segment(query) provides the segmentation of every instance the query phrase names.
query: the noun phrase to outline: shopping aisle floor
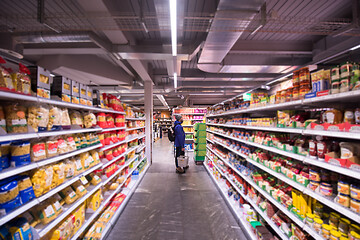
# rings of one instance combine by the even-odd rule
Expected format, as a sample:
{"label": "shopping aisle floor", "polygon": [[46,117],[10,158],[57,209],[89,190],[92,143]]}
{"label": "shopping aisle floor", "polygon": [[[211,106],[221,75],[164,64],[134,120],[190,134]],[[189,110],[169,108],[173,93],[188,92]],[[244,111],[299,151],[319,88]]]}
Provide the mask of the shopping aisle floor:
{"label": "shopping aisle floor", "polygon": [[163,138],[154,143],[153,158],[153,163],[135,192],[107,239],[109,240],[116,239],[132,240],[149,239],[170,240],[170,239],[193,240],[205,240],[246,239],[237,223],[217,189],[202,165],[197,166],[190,156],[190,167],[185,174],[179,175],[175,173],[174,161],[172,145],[168,140]]}

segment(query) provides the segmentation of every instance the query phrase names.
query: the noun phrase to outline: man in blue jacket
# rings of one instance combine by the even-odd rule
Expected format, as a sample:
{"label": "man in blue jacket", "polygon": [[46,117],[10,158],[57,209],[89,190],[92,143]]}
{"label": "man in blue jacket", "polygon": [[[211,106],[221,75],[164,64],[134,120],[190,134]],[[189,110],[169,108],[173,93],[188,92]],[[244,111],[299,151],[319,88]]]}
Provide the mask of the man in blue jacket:
{"label": "man in blue jacket", "polygon": [[185,133],[181,124],[183,123],[183,120],[181,115],[175,115],[176,122],[175,120],[174,124],[174,128],[175,142],[174,142],[176,150],[175,160],[176,168],[176,172],[181,174],[185,172],[182,168],[178,166],[178,157],[182,155],[184,155],[185,151],[185,145],[184,147],[185,141]]}

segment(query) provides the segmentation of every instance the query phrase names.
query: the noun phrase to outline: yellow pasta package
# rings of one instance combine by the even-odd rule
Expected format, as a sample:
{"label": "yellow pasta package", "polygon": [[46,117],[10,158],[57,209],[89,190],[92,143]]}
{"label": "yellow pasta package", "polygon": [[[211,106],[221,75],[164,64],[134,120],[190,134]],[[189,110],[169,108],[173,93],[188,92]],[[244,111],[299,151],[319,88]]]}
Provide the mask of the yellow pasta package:
{"label": "yellow pasta package", "polygon": [[77,175],[81,174],[84,170],[83,166],[81,162],[81,159],[79,158],[74,158],[73,161],[74,159],[75,167],[75,175]]}
{"label": "yellow pasta package", "polygon": [[88,180],[89,180],[92,185],[96,185],[100,183],[101,181],[100,177],[99,177],[95,174],[94,173],[90,173],[90,174],[86,176]]}
{"label": "yellow pasta package", "polygon": [[41,196],[44,192],[45,186],[45,180],[44,182],[45,174],[45,169],[43,168],[39,168],[41,169],[37,169],[32,173],[31,180],[33,187],[35,196],[37,197]]}
{"label": "yellow pasta package", "polygon": [[65,163],[65,169],[64,173],[65,175],[65,179],[69,179],[73,177],[74,176],[75,176],[76,169],[75,162],[72,160],[66,160]]}
{"label": "yellow pasta package", "polygon": [[116,183],[111,183],[110,188],[109,186],[109,190],[115,190],[119,187],[119,183],[115,182]]}
{"label": "yellow pasta package", "polygon": [[82,197],[83,196],[87,193],[87,189],[82,185],[80,181],[75,182],[72,186],[73,190],[75,191],[78,196],[78,197]]}
{"label": "yellow pasta package", "polygon": [[53,172],[54,172],[52,184],[52,188],[53,188],[63,183],[65,179],[65,164],[63,162],[53,165]]}
{"label": "yellow pasta package", "polygon": [[65,203],[65,200],[58,194],[60,193],[57,193],[53,195],[53,199],[59,202],[62,207]]}
{"label": "yellow pasta package", "polygon": [[66,204],[70,204],[74,202],[78,199],[78,197],[72,188],[70,186],[66,188],[59,193],[62,198],[64,199]]}
{"label": "yellow pasta package", "polygon": [[62,206],[58,200],[54,198],[53,198],[49,201],[51,202],[53,207],[55,211],[55,215],[58,216],[63,210]]}
{"label": "yellow pasta package", "polygon": [[87,204],[87,208],[86,212],[90,213],[94,213],[99,207],[101,203],[102,200],[101,189],[100,189],[97,191],[88,199]]}
{"label": "yellow pasta package", "polygon": [[83,202],[73,213],[73,214],[75,217],[74,230],[73,228],[75,234],[79,229],[80,229],[83,224],[85,220],[85,205]]}
{"label": "yellow pasta package", "polygon": [[80,158],[82,166],[83,166],[84,170],[86,170],[90,167],[89,156],[90,156],[88,152],[84,152],[86,153],[82,153],[77,157]]}
{"label": "yellow pasta package", "polygon": [[43,225],[47,224],[54,220],[56,217],[56,212],[52,204],[47,201],[46,200],[41,206],[38,211],[38,215],[40,220]]}
{"label": "yellow pasta package", "polygon": [[50,240],[66,240],[70,239],[73,234],[74,222],[75,217],[72,215],[70,215],[58,228],[54,230],[50,238]]}
{"label": "yellow pasta package", "polygon": [[98,164],[99,162],[100,164],[100,159],[98,151],[94,150],[91,150],[90,153],[95,163],[94,165]]}
{"label": "yellow pasta package", "polygon": [[52,185],[54,173],[53,168],[52,166],[47,166],[43,169],[45,169],[45,179],[43,179],[45,182],[44,188],[44,192],[48,192],[51,188],[52,190]]}

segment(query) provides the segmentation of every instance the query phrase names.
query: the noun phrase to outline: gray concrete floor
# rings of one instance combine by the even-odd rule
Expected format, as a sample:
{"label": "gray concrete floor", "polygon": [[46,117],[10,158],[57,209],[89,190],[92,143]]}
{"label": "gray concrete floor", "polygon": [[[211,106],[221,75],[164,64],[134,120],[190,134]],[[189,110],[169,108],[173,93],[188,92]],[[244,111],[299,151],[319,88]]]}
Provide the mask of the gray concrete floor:
{"label": "gray concrete floor", "polygon": [[175,173],[175,166],[172,148],[172,144],[167,139],[163,138],[154,143],[153,159],[153,163],[135,192],[107,239],[117,239],[136,240],[145,239],[168,240],[172,239],[183,240],[205,240],[246,239],[243,233],[211,179],[202,165],[196,166],[191,156],[190,158],[190,167],[186,173],[181,175]]}

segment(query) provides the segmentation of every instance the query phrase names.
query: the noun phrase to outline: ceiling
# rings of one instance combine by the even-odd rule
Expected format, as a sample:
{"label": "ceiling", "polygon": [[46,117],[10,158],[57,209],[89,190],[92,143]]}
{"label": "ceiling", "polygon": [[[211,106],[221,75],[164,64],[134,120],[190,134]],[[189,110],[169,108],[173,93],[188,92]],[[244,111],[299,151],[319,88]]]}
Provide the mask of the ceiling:
{"label": "ceiling", "polygon": [[[177,0],[178,55],[174,58],[171,52],[171,40],[169,6],[169,0],[31,0],[1,0],[0,5],[2,12],[0,19],[0,48],[12,50],[23,54],[25,64],[37,64],[57,73],[120,96],[121,101],[140,106],[144,104],[143,81],[153,81],[155,95],[163,95],[170,106],[184,105],[189,106],[208,106],[240,94],[280,77],[302,66],[313,63],[324,64],[329,57],[346,52],[349,48],[360,44],[360,35],[358,13],[359,8],[357,0],[181,0]],[[154,96],[154,106],[159,109],[164,107],[161,100]],[[179,77],[178,88],[174,90],[173,75],[175,71]],[[0,52],[9,59],[13,57]]]}

